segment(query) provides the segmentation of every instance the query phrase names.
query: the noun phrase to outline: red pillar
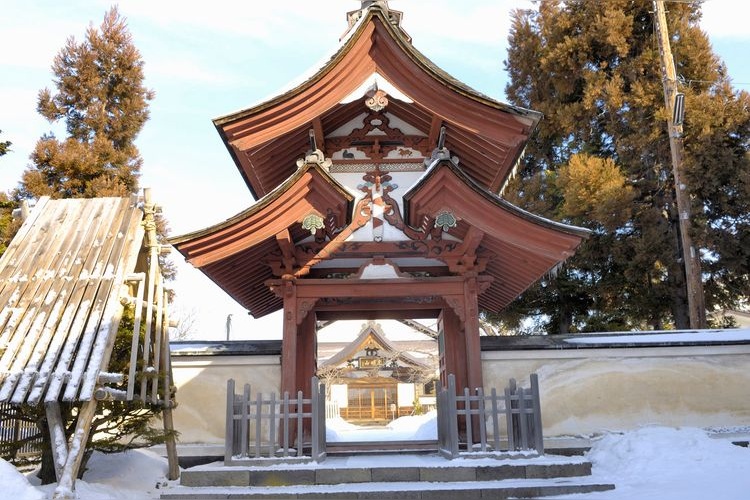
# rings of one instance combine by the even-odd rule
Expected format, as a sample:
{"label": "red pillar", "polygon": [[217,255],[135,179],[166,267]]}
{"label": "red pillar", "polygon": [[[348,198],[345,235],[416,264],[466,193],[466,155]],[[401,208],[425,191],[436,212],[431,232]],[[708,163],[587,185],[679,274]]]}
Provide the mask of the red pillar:
{"label": "red pillar", "polygon": [[315,314],[313,310],[304,317],[300,322],[297,328],[297,354],[296,369],[297,375],[296,390],[303,390],[305,397],[311,397],[311,378],[316,374],[317,366],[317,350],[316,327]]}
{"label": "red pillar", "polygon": [[483,387],[483,381],[481,355],[480,332],[478,302],[478,286],[476,276],[466,278],[464,289],[465,311],[464,333],[465,347],[465,361],[467,368],[467,386],[472,392],[479,388]]}
{"label": "red pillar", "polygon": [[453,374],[456,379],[456,385],[461,391],[467,385],[466,344],[464,337],[463,326],[459,317],[451,307],[445,307],[441,314],[441,319],[443,332],[442,335],[443,339],[441,345],[443,351],[439,354],[445,360],[440,366],[445,368],[441,373],[441,382],[443,386],[447,386],[447,374]]}
{"label": "red pillar", "polygon": [[296,285],[292,279],[285,279],[283,282],[283,297],[284,307],[281,363],[281,394],[288,392],[291,398],[296,395],[297,387],[297,339],[298,335],[297,326],[297,304]]}

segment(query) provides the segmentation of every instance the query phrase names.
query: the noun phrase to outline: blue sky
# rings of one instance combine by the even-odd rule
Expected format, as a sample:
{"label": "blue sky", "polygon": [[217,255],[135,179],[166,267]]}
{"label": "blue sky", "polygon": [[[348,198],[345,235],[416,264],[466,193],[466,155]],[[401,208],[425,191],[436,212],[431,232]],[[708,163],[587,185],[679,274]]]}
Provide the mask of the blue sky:
{"label": "blue sky", "polygon": [[[223,220],[254,202],[210,120],[264,100],[333,53],[346,26],[345,13],[359,7],[359,0],[193,1],[123,0],[118,4],[145,62],[146,85],[157,93],[150,106],[151,118],[136,141],[144,160],[141,185],[151,187],[175,234],[193,231]],[[0,159],[0,190],[13,189],[27,164],[29,152],[42,133],[60,129],[48,123],[35,112],[37,92],[44,87],[52,87],[51,62],[70,35],[81,41],[88,24],[99,25],[111,2],[96,0],[11,0],[3,3],[0,31],[0,139],[13,141],[12,152]],[[392,0],[390,7],[404,12],[403,24],[416,47],[442,68],[481,92],[503,101],[506,78],[503,70],[511,8],[535,8],[532,1],[486,0]],[[177,311],[180,315],[200,309],[198,328],[202,338],[222,338],[228,313],[233,315],[233,338],[274,338],[277,320],[250,322],[245,312],[194,270],[181,265],[181,274],[174,286],[178,294]],[[737,87],[750,91],[750,68],[746,61],[750,46],[750,3],[731,0],[708,0],[703,3],[703,24],[717,53],[723,58]]]}

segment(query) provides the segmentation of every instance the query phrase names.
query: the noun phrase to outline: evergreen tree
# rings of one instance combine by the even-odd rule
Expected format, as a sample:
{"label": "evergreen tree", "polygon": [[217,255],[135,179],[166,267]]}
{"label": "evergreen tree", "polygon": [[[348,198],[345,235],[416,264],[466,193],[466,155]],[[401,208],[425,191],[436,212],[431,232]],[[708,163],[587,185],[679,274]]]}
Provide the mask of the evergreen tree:
{"label": "evergreen tree", "polygon": [[[593,234],[555,278],[544,280],[494,320],[518,325],[524,317],[539,318],[538,327],[550,333],[638,328],[687,328],[688,315],[684,273],[681,258],[659,54],[650,0],[610,0],[606,2],[541,0],[538,11],[515,10],[505,65],[511,78],[506,90],[510,103],[542,111],[545,116],[527,148],[520,174],[505,193],[511,201],[534,212],[593,229]],[[676,68],[686,98],[684,171],[693,204],[692,235],[701,252],[707,309],[731,307],[748,292],[750,280],[750,94],[733,89],[724,65],[712,52],[708,38],[699,26],[700,3],[669,3],[668,20]]]}
{"label": "evergreen tree", "polygon": [[125,21],[114,6],[106,15],[99,29],[89,25],[84,41],[78,44],[72,36],[55,58],[52,67],[56,92],[45,89],[39,92],[37,111],[51,122],[64,121],[68,136],[60,141],[52,134],[45,135],[38,142],[30,157],[33,164],[24,174],[18,190],[21,197],[37,197],[46,195],[58,198],[108,196],[124,196],[135,192],[142,160],[133,142],[149,117],[148,102],[155,94],[144,87],[143,63],[130,35]]}

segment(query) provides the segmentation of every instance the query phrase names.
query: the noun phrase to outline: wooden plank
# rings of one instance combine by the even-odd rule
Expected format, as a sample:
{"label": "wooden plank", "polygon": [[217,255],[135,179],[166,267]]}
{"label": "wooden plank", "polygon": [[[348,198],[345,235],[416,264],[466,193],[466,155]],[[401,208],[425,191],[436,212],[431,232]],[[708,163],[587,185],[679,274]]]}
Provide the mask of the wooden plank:
{"label": "wooden plank", "polygon": [[35,337],[28,334],[23,345],[31,354],[26,357],[24,374],[19,381],[11,401],[17,403],[25,402],[27,394],[32,388],[32,383],[40,377],[43,385],[50,368],[49,363],[45,372],[43,370],[49,347],[53,347],[58,325],[61,321],[69,319],[71,315],[64,312],[69,308],[75,308],[77,304],[70,307],[69,300],[76,283],[71,277],[80,270],[81,261],[78,257],[84,236],[91,222],[91,215],[96,210],[89,210],[94,203],[89,200],[74,200],[81,203],[69,203],[69,210],[65,213],[66,219],[60,230],[65,240],[54,258],[57,262],[55,266],[55,274],[44,302],[54,301],[46,322],[40,333]]}
{"label": "wooden plank", "polygon": [[491,403],[492,413],[491,417],[493,433],[493,443],[494,451],[499,451],[500,447],[500,429],[498,415],[498,399],[497,392],[496,388],[492,388],[491,393]]}
{"label": "wooden plank", "polygon": [[536,373],[532,373],[530,377],[533,414],[534,443],[534,447],[539,454],[544,454],[543,432],[541,406],[539,388],[538,377]]}
{"label": "wooden plank", "polygon": [[227,382],[227,389],[225,431],[225,465],[231,464],[235,442],[234,423],[235,393],[235,383],[234,379],[229,379]]}
{"label": "wooden plank", "polygon": [[93,392],[104,351],[110,335],[114,337],[123,307],[119,298],[120,286],[124,280],[124,272],[118,270],[117,264],[122,254],[122,250],[128,241],[128,228],[131,223],[130,199],[116,199],[117,208],[111,224],[106,231],[107,244],[101,253],[96,265],[92,279],[99,280],[88,321],[81,337],[70,372],[70,378],[63,394],[63,399],[70,402],[77,399],[90,400],[93,396]]}
{"label": "wooden plank", "polygon": [[[89,231],[82,245],[82,251],[78,258],[84,263],[77,276],[72,275],[76,282],[76,286],[69,302],[71,304],[68,309],[75,312],[74,316],[66,322],[61,322],[55,335],[56,342],[65,341],[54,350],[49,348],[47,358],[50,363],[54,363],[54,369],[49,378],[47,390],[43,395],[45,401],[56,401],[63,386],[67,381],[69,376],[69,367],[89,318],[89,313],[94,303],[98,287],[94,278],[101,253],[106,249],[101,243],[107,236],[109,226],[117,208],[117,204],[112,201],[102,202],[97,209],[95,231]],[[42,389],[35,386],[35,390]]]}
{"label": "wooden plank", "polygon": [[131,352],[128,377],[127,393],[126,397],[128,401],[132,401],[134,397],[134,393],[136,380],[136,374],[138,358],[138,351],[140,336],[140,327],[142,318],[143,300],[145,285],[145,273],[138,273],[132,278],[137,279],[137,290],[134,299],[134,330],[131,342]]}
{"label": "wooden plank", "polygon": [[[105,274],[107,270],[106,265],[112,250],[112,246],[117,244],[117,229],[124,215],[121,205],[128,200],[110,198],[101,200],[103,204],[110,205],[107,211],[109,218],[103,219],[94,240],[87,243],[93,251],[89,252],[86,265],[79,278],[89,282],[79,307],[88,316],[83,318],[75,317],[72,327],[82,328],[71,330],[58,363],[58,369],[67,375],[67,385],[64,399],[69,401],[74,399],[81,380],[90,349],[103,313],[106,299],[112,287],[113,279]],[[52,399],[48,391],[46,400]]]}
{"label": "wooden plank", "polygon": [[28,259],[26,259],[24,253],[35,250],[25,241],[32,229],[38,227],[38,218],[47,210],[46,206],[50,199],[49,197],[42,197],[38,201],[34,209],[22,224],[18,231],[14,236],[5,252],[0,257],[0,300],[6,299],[4,287],[13,281],[8,279],[13,275],[19,263],[28,263]]}
{"label": "wooden plank", "polygon": [[[89,284],[88,277],[94,269],[95,257],[100,249],[91,245],[96,240],[101,227],[111,216],[113,205],[104,203],[88,204],[86,210],[90,215],[85,234],[80,235],[79,249],[73,258],[73,262],[64,278],[71,285],[69,297],[64,311],[56,327],[40,368],[40,372],[27,399],[29,403],[36,404],[45,396],[44,391],[51,382],[53,377],[58,377],[58,388],[63,382],[63,373],[67,371],[67,365],[60,367],[58,362],[65,351],[65,347],[71,332],[80,331],[81,323],[88,313],[88,308],[82,306]],[[77,343],[77,336],[73,332],[74,339]],[[55,397],[50,399],[55,401],[57,392],[55,392]]]}
{"label": "wooden plank", "polygon": [[4,382],[0,395],[0,400],[7,400],[26,366],[26,362],[33,351],[33,346],[41,332],[56,297],[46,297],[53,284],[61,261],[55,258],[61,250],[66,250],[65,245],[68,240],[54,236],[54,223],[64,223],[66,214],[64,208],[68,206],[75,208],[81,204],[59,204],[53,205],[49,213],[40,214],[39,221],[40,227],[38,232],[32,232],[30,245],[38,245],[35,251],[25,254],[31,260],[16,270],[16,278],[23,283],[18,288],[18,303],[5,305],[15,309],[0,337],[0,345],[5,344],[5,350],[0,359],[0,366],[10,367],[10,374],[0,373],[0,381]]}
{"label": "wooden plank", "polygon": [[[156,320],[154,330],[154,338],[155,342],[154,349],[153,366],[154,370],[151,382],[151,399],[152,403],[157,403],[159,399],[158,391],[161,373],[160,368],[162,353],[161,354],[162,344],[162,327],[164,299],[163,278],[157,266],[156,287],[155,299],[156,303]],[[165,390],[165,399],[169,397]]]}
{"label": "wooden plank", "polygon": [[97,332],[95,344],[88,364],[79,396],[82,401],[92,398],[99,372],[107,369],[117,333],[118,328],[124,308],[120,298],[121,288],[127,275],[133,270],[141,243],[137,236],[137,229],[140,225],[142,220],[140,211],[135,207],[135,200],[126,200],[128,209],[117,235],[117,243],[114,247],[107,265],[107,275],[113,275],[112,288],[108,296],[103,319],[104,323]]}

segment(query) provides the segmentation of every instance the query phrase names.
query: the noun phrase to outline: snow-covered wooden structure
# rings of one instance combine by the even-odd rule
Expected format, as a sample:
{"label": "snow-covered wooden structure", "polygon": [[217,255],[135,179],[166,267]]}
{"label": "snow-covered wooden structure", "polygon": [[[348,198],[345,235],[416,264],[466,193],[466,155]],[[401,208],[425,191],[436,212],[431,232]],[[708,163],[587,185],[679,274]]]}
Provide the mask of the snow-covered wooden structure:
{"label": "snow-covered wooden structure", "polygon": [[[158,259],[161,249],[156,236],[155,208],[147,189],[143,198],[40,199],[0,259],[0,403],[45,405],[53,447],[58,484],[57,496],[64,498],[72,493],[98,400],[140,400],[164,408],[164,426],[171,429],[171,410],[174,398],[168,342],[167,296]],[[121,318],[126,310],[134,316],[129,367],[128,373],[111,373],[108,369]],[[63,402],[81,402],[75,432],[67,442],[58,405]],[[172,444],[170,455],[170,475],[177,475],[176,457]]]}

